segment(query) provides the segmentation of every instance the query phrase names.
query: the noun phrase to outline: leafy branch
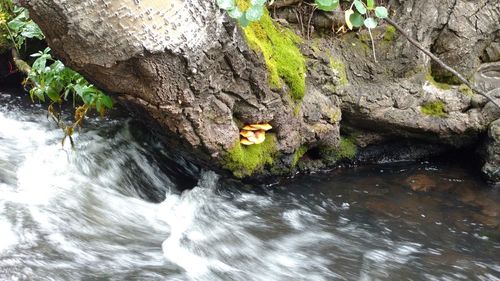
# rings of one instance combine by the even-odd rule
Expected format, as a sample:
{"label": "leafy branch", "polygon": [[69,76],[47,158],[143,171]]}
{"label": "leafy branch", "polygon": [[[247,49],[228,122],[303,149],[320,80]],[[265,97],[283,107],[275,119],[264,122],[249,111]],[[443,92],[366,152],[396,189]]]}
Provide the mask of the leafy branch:
{"label": "leafy branch", "polygon": [[[6,2],[2,2],[0,6],[0,12],[9,14],[9,19],[3,19],[0,23],[8,32],[8,36],[11,42],[13,59],[17,69],[26,74],[26,78],[23,84],[28,91],[33,102],[36,100],[43,102],[50,101],[48,108],[48,116],[55,121],[58,126],[62,129],[65,135],[62,141],[62,145],[68,136],[73,146],[72,134],[78,128],[82,127],[83,121],[89,110],[94,109],[103,116],[105,112],[113,107],[113,102],[111,98],[86,80],[82,75],[67,67],[59,60],[52,57],[50,47],[31,55],[35,59],[31,67],[20,57],[19,50],[26,47],[28,39],[35,39],[40,40],[44,39],[44,35],[37,25],[29,17],[28,11],[24,8],[15,6],[8,0]],[[61,112],[56,110],[56,105],[60,105],[71,100],[75,109],[74,116],[74,122],[66,126],[61,118]]]}

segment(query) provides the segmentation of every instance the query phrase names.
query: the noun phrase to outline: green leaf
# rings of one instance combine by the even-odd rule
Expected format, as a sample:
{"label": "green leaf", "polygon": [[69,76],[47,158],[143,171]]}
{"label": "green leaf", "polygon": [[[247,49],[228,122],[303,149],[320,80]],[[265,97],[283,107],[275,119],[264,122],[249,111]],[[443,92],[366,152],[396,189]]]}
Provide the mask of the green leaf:
{"label": "green leaf", "polygon": [[351,17],[354,13],[355,12],[351,9],[349,9],[344,12],[345,16],[345,19],[347,27],[351,30],[353,29],[353,25],[350,18],[351,18]]}
{"label": "green leaf", "polygon": [[20,20],[16,18],[12,20],[7,24],[9,28],[9,29],[15,33],[16,33],[20,32],[21,28],[25,25],[25,22]]}
{"label": "green leaf", "polygon": [[45,101],[45,97],[43,91],[38,87],[34,88],[30,91],[30,93],[31,97],[36,96],[39,100],[43,102]]}
{"label": "green leaf", "polygon": [[339,4],[339,0],[328,0],[323,3],[327,3],[326,5],[324,4],[320,4],[321,2],[321,0],[316,0],[317,8],[324,11],[331,11],[336,10]]}
{"label": "green leaf", "polygon": [[103,94],[101,97],[102,104],[107,108],[110,109],[113,107],[113,103],[112,99],[108,96]]}
{"label": "green leaf", "polygon": [[262,6],[268,1],[266,0],[251,0],[251,4],[254,5]]}
{"label": "green leaf", "polygon": [[217,4],[219,7],[220,8],[226,10],[230,10],[234,9],[235,5],[235,1],[233,0],[217,0]]}
{"label": "green leaf", "polygon": [[250,24],[250,21],[247,19],[246,14],[247,13],[243,13],[243,15],[239,18],[239,22],[241,26],[245,28],[246,27]]}
{"label": "green leaf", "polygon": [[356,9],[359,13],[363,15],[366,14],[366,9],[363,3],[359,0],[354,0],[354,5],[356,8]]}
{"label": "green leaf", "polygon": [[376,27],[377,25],[377,21],[374,19],[370,17],[364,20],[364,24],[367,28],[372,29]]}
{"label": "green leaf", "polygon": [[46,57],[43,55],[40,56],[40,57],[36,59],[32,66],[32,70],[36,71],[40,73],[45,69],[46,65]]}
{"label": "green leaf", "polygon": [[86,92],[84,91],[81,96],[81,97],[83,101],[86,105],[91,105],[94,101],[94,95],[90,94],[92,93]]}
{"label": "green leaf", "polygon": [[96,104],[95,104],[97,112],[98,112],[102,115],[104,111],[104,109],[101,102],[101,99],[97,99],[96,102]]}
{"label": "green leaf", "polygon": [[358,28],[362,26],[363,26],[364,17],[360,14],[356,12],[355,12],[351,15],[350,16],[350,22],[351,22],[353,26]]}
{"label": "green leaf", "polygon": [[386,8],[381,6],[375,8],[375,13],[376,17],[380,18],[381,19],[387,18],[388,16],[388,12]]}
{"label": "green leaf", "polygon": [[328,6],[332,5],[333,1],[334,0],[315,0],[315,3],[319,6]]}
{"label": "green leaf", "polygon": [[263,15],[263,10],[264,12],[263,6],[262,6],[257,5],[253,6],[246,11],[246,18],[250,21],[258,21]]}
{"label": "green leaf", "polygon": [[38,26],[33,21],[29,21],[22,29],[21,36],[23,36],[27,38],[35,38],[40,40],[44,39],[44,36],[42,32]]}
{"label": "green leaf", "polygon": [[367,0],[367,6],[368,10],[373,10],[374,8],[374,4],[375,6],[374,0]]}
{"label": "green leaf", "polygon": [[228,10],[228,15],[233,18],[236,19],[238,19],[242,17],[243,16],[243,12],[241,12],[241,10],[237,7],[235,7],[235,8],[229,11]]}
{"label": "green leaf", "polygon": [[60,97],[58,93],[54,88],[50,87],[48,87],[46,91],[47,96],[53,101],[56,102],[60,101]]}

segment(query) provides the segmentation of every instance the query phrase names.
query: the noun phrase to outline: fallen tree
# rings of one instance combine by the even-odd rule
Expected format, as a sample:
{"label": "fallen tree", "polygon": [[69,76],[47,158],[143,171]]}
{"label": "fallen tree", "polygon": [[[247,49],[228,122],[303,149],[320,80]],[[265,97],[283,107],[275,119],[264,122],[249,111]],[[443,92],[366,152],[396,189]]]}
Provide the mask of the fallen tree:
{"label": "fallen tree", "polygon": [[[97,85],[113,93],[121,100],[142,109],[158,122],[160,131],[165,130],[181,139],[195,157],[227,169],[241,177],[257,173],[282,173],[294,168],[304,158],[315,164],[330,164],[353,153],[344,153],[354,141],[361,146],[402,138],[459,147],[476,142],[498,116],[498,111],[492,103],[480,96],[468,94],[470,90],[466,85],[458,85],[441,66],[432,63],[427,56],[411,46],[390,27],[381,26],[373,30],[373,41],[364,30],[338,36],[335,18],[325,16],[333,24],[329,30],[324,30],[324,21],[312,31],[315,20],[306,20],[326,15],[300,1],[280,5],[276,2],[269,13],[279,19],[273,21],[267,12],[260,21],[242,29],[212,2],[199,0],[161,2],[155,1],[130,1],[20,0],[44,32],[50,46],[64,62],[82,73]],[[498,34],[499,4],[492,0],[483,0],[478,4],[459,0],[425,1],[390,1],[394,20],[424,47],[439,55],[445,62],[469,77],[476,77],[476,84],[486,91],[496,86],[496,80],[478,70],[495,69],[499,58]],[[247,146],[240,145],[240,130],[245,124],[270,123],[273,127],[263,144]],[[350,139],[340,140],[340,120]],[[372,60],[372,42],[378,53],[378,64]]]}

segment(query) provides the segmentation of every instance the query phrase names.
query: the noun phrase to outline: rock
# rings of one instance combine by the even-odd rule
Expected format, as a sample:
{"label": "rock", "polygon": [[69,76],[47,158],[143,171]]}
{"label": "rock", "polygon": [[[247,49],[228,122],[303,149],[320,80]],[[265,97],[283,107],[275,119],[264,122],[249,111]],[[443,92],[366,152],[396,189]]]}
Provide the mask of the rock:
{"label": "rock", "polygon": [[483,165],[482,172],[491,180],[496,183],[500,183],[500,119],[499,119],[492,123],[491,124],[488,133],[488,143],[486,151],[485,164]]}
{"label": "rock", "polygon": [[418,191],[427,192],[437,187],[437,185],[435,181],[430,177],[424,174],[418,174],[408,177],[406,180],[407,183],[413,191]]}
{"label": "rock", "polygon": [[[436,82],[432,75],[446,76],[446,72],[431,64],[428,58],[389,28],[383,25],[373,30],[379,63],[373,61],[370,39],[366,31],[345,33],[339,40],[336,34],[321,33],[321,37],[310,40],[296,38],[292,29],[281,27],[266,14],[263,19],[266,24],[256,23],[265,36],[257,36],[253,27],[243,30],[210,0],[175,0],[161,4],[151,0],[143,1],[139,4],[132,1],[16,0],[28,8],[33,19],[39,24],[55,54],[69,66],[79,71],[99,87],[116,94],[118,100],[138,108],[156,122],[148,122],[154,130],[181,141],[183,151],[213,168],[243,167],[245,159],[235,159],[253,153],[243,153],[238,144],[241,124],[270,123],[273,127],[272,134],[276,137],[272,158],[261,156],[267,161],[254,161],[251,169],[243,174],[271,174],[275,171],[294,170],[294,154],[300,150],[307,150],[322,146],[335,148],[339,145],[341,121],[368,136],[363,146],[372,141],[417,142],[440,146],[461,147],[476,143],[500,113],[489,103],[475,99],[460,92],[459,87]],[[495,58],[497,47],[494,42],[500,17],[497,0],[408,0],[393,1],[394,19],[426,48],[438,53],[447,63],[470,77],[483,62],[482,57]],[[498,152],[493,144],[485,168],[486,174],[494,176]]]}

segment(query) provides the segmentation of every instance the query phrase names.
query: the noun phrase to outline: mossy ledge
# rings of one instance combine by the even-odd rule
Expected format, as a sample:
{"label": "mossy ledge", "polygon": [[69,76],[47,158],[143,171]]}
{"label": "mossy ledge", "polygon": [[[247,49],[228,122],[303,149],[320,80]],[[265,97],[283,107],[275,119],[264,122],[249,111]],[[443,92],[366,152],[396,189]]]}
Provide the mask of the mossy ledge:
{"label": "mossy ledge", "polygon": [[261,144],[246,146],[240,144],[239,141],[230,149],[223,160],[223,167],[231,171],[236,178],[243,178],[249,176],[262,169],[267,165],[272,165],[277,154],[277,144],[276,137],[273,133],[268,133],[264,142]]}
{"label": "mossy ledge", "polygon": [[428,73],[427,73],[426,77],[425,77],[428,82],[432,85],[439,89],[446,90],[450,90],[451,88],[451,86],[449,84],[437,82],[434,78],[430,72]]}
{"label": "mossy ledge", "polygon": [[357,151],[357,146],[354,140],[350,138],[345,137],[341,137],[340,141],[339,146],[335,148],[329,147],[321,147],[320,152],[321,156],[327,163],[332,164],[339,161],[344,160],[352,160],[356,157]]}
{"label": "mossy ledge", "polygon": [[427,102],[421,105],[421,112],[426,115],[434,117],[443,118],[447,116],[447,114],[445,111],[445,105],[443,101],[437,100],[438,101],[433,101]]}
{"label": "mossy ledge", "polygon": [[[283,27],[273,22],[266,8],[264,14],[259,22],[254,22],[245,28],[243,28],[245,37],[251,49],[262,54],[269,72],[269,82],[272,89],[279,89],[283,87],[283,80],[289,88],[292,99],[296,101],[301,101],[305,94],[305,86],[306,68],[305,59],[298,46],[302,39],[292,31]],[[248,8],[248,0],[237,0],[238,6],[244,11]]]}

